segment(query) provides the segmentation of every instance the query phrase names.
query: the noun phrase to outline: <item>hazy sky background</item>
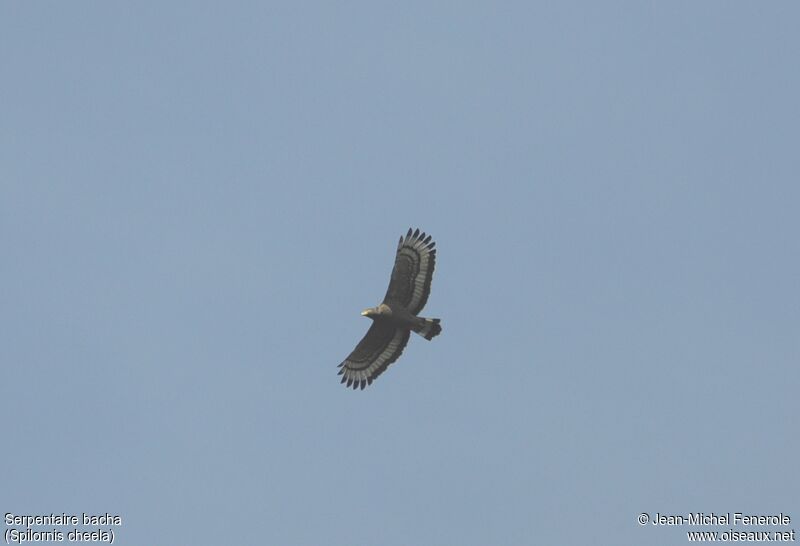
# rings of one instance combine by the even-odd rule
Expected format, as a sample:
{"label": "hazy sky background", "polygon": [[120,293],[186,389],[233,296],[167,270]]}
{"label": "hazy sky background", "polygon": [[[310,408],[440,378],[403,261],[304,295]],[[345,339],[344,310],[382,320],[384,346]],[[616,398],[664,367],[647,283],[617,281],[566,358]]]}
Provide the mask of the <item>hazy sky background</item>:
{"label": "hazy sky background", "polygon": [[[788,513],[800,531],[800,442],[798,435],[800,369],[800,5],[796,2],[208,2],[8,1],[0,3],[0,408],[3,417],[1,513],[120,513],[117,545],[477,546],[548,544],[684,544],[686,528],[639,527],[637,514],[705,512]],[[433,234],[440,252],[426,316],[442,317],[443,334],[429,343],[415,335],[401,359],[363,393],[340,387],[336,368],[370,325],[358,312],[379,302],[386,290],[397,238],[411,225]]]}

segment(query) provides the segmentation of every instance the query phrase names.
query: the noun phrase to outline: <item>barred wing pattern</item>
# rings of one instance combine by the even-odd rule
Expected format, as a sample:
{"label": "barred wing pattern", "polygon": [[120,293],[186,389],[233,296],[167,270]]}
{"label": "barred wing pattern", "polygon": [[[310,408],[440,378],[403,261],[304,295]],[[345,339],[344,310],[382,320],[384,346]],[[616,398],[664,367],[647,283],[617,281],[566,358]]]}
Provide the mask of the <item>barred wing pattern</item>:
{"label": "barred wing pattern", "polygon": [[419,231],[410,229],[405,237],[401,237],[397,249],[396,258],[389,286],[384,301],[392,301],[399,302],[410,312],[415,315],[422,310],[428,299],[436,258],[435,242],[431,242],[431,236]]}
{"label": "barred wing pattern", "polygon": [[346,360],[339,365],[341,369],[338,374],[343,376],[341,382],[354,389],[359,388],[363,389],[382,373],[392,363],[397,360],[402,353],[409,339],[410,331],[406,329],[399,329],[389,324],[375,321],[366,334]]}

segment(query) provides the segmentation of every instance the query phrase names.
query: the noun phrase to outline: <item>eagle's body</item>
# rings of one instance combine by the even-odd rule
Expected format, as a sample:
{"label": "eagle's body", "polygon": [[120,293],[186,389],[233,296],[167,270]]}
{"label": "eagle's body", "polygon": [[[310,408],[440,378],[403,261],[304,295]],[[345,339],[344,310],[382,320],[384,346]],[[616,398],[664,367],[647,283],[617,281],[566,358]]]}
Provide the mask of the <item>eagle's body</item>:
{"label": "eagle's body", "polygon": [[367,309],[362,312],[362,316],[366,316],[374,320],[389,324],[396,328],[402,328],[411,330],[416,332],[430,340],[441,331],[441,326],[437,328],[429,325],[430,323],[439,324],[439,319],[427,319],[415,316],[411,313],[401,304],[397,302],[387,301],[374,308]]}
{"label": "eagle's body", "polygon": [[342,380],[349,387],[362,389],[369,384],[399,357],[408,341],[411,330],[429,340],[441,332],[440,319],[429,319],[417,316],[426,303],[435,266],[436,250],[430,236],[410,229],[406,236],[400,238],[389,287],[382,303],[376,307],[363,310],[362,315],[372,319],[373,323],[365,336],[345,361],[340,364]]}

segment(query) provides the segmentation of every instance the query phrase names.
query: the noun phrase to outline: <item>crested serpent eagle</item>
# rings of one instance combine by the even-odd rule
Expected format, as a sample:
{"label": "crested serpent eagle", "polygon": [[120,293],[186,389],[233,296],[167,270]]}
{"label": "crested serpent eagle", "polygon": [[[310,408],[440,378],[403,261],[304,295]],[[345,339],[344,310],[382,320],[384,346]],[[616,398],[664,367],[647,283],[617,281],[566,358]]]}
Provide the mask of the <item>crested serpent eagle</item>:
{"label": "crested serpent eagle", "polygon": [[430,236],[418,230],[409,229],[408,233],[400,239],[388,289],[382,303],[376,307],[366,309],[360,314],[372,319],[373,323],[364,337],[344,362],[339,365],[343,383],[348,387],[363,389],[385,371],[387,367],[398,359],[405,347],[413,330],[429,341],[441,332],[440,319],[430,319],[417,316],[427,302],[437,254]]}

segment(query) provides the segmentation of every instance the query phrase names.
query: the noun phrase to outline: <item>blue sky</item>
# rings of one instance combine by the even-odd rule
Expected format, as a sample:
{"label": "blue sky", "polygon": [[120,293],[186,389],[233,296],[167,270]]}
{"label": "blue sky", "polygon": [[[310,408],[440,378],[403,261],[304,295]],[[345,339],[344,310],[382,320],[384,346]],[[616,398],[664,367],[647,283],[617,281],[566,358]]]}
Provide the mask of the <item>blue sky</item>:
{"label": "blue sky", "polygon": [[[413,545],[682,544],[686,528],[639,527],[637,514],[706,512],[785,513],[800,521],[797,426],[800,349],[800,152],[799,6],[793,2],[550,2],[544,3],[60,2],[0,3],[0,247],[0,356],[4,425],[2,513],[119,513],[118,544]],[[429,343],[415,336],[399,361],[362,393],[341,388],[335,372],[370,324],[358,312],[379,302],[386,290],[397,238],[410,226],[423,228],[437,240],[438,264],[425,315],[442,318],[443,334]]]}

